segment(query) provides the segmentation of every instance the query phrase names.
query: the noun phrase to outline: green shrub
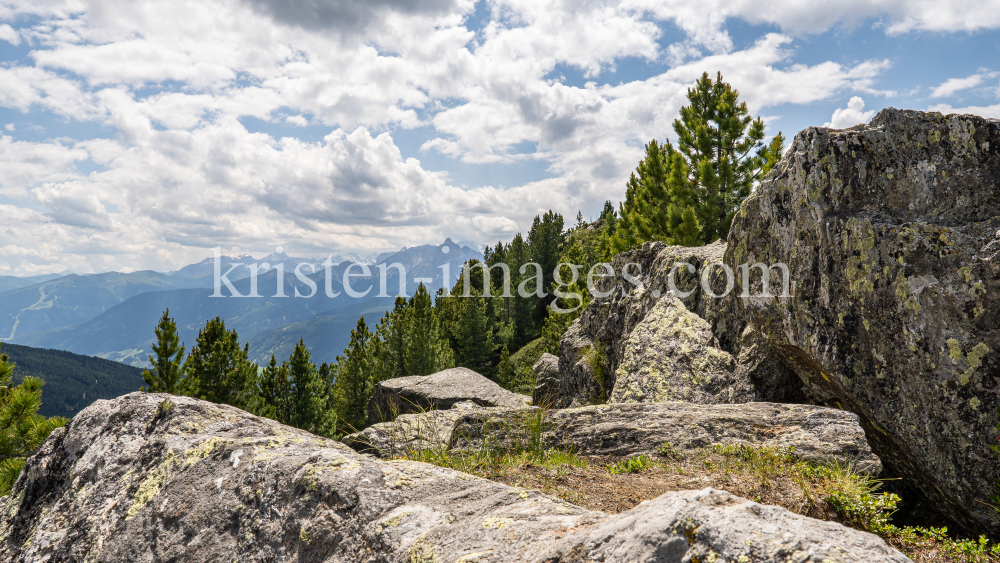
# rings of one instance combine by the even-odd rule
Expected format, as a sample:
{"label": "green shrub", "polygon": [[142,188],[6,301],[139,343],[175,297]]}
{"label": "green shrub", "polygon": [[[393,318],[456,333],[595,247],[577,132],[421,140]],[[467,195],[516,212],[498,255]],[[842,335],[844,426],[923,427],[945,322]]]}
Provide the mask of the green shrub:
{"label": "green shrub", "polygon": [[614,475],[639,473],[647,469],[650,465],[650,460],[646,455],[641,455],[624,459],[607,467],[608,472]]}
{"label": "green shrub", "polygon": [[683,459],[684,455],[683,452],[673,447],[670,442],[665,442],[656,448],[656,453],[662,457],[679,460]]}
{"label": "green shrub", "polygon": [[607,400],[607,379],[604,367],[605,354],[601,345],[595,342],[593,346],[585,348],[583,352],[584,358],[591,369],[593,374],[593,380],[596,385],[596,391],[588,398],[592,404],[604,404]]}

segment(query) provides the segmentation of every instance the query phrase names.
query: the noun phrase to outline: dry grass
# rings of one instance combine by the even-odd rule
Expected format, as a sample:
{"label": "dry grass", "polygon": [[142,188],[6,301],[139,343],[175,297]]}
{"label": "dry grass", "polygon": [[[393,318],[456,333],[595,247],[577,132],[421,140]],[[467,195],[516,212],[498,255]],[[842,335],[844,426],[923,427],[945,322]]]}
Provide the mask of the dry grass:
{"label": "dry grass", "polygon": [[982,538],[977,541],[952,539],[943,528],[898,528],[890,524],[890,517],[900,499],[894,495],[879,492],[880,482],[844,466],[811,464],[797,459],[792,451],[742,445],[717,446],[692,452],[678,452],[666,444],[658,449],[658,455],[621,458],[585,457],[562,451],[542,448],[540,441],[531,438],[539,432],[540,417],[526,422],[523,438],[518,443],[490,444],[487,439],[479,450],[457,453],[441,449],[411,452],[400,457],[451,468],[514,486],[537,489],[585,508],[616,514],[668,492],[714,487],[763,504],[776,505],[806,516],[833,521],[878,534],[917,563],[1000,563],[1000,546],[991,545]]}

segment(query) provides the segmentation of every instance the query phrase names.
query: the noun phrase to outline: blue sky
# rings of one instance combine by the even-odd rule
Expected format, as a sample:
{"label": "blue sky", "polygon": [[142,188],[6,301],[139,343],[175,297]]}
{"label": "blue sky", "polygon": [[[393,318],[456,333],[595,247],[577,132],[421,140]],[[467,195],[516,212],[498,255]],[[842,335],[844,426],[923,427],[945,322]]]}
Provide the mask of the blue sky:
{"label": "blue sky", "polygon": [[703,72],[721,71],[769,128],[788,137],[808,126],[846,127],[867,121],[884,106],[1000,116],[1000,2],[789,1],[511,0],[225,0],[113,3],[106,0],[0,1],[0,246],[0,275],[27,275],[57,271],[168,270],[204,258],[218,245],[228,252],[266,253],[281,243],[291,254],[367,253],[444,240],[507,241],[545,209],[594,216],[607,199],[617,202],[646,141],[668,137],[687,88]]}

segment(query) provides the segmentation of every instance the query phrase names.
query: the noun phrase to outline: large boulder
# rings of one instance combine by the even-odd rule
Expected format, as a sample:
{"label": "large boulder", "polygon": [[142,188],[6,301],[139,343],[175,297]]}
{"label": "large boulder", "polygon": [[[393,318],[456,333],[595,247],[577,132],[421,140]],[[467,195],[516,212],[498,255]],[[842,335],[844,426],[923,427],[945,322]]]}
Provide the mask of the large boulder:
{"label": "large boulder", "polygon": [[[761,296],[759,270],[754,270],[754,297],[738,298],[741,280],[730,299],[712,300],[704,313],[722,344],[739,357],[746,330],[765,336],[764,348],[777,350],[784,365],[795,372],[811,400],[858,413],[873,447],[891,473],[904,478],[965,531],[1000,537],[1000,517],[987,503],[995,479],[1000,478],[1000,459],[989,447],[995,443],[1000,387],[1000,122],[977,117],[885,109],[868,124],[842,130],[812,127],[798,134],[784,158],[742,206],[733,222],[724,262],[738,272],[738,264],[787,264],[793,287],[789,298]],[[771,281],[771,295],[779,295],[780,270],[774,269]],[[713,274],[715,291],[725,285],[719,268]]]}
{"label": "large boulder", "polygon": [[[612,262],[616,276],[597,280],[595,286],[603,292],[613,289],[608,296],[595,298],[569,328],[560,341],[560,374],[555,406],[564,407],[607,402],[620,402],[681,400],[704,403],[727,403],[746,402],[753,399],[753,389],[743,372],[737,373],[735,360],[719,346],[707,323],[702,320],[708,298],[699,289],[699,280],[706,266],[721,261],[726,247],[718,242],[699,248],[669,246],[662,243],[646,243],[640,248],[617,255]],[[671,272],[674,277],[673,288],[669,283]],[[691,270],[681,264],[691,264]]]}
{"label": "large boulder", "polygon": [[749,380],[737,373],[735,359],[728,353],[720,349],[709,323],[685,307],[681,300],[668,292],[655,302],[644,318],[628,335],[623,344],[620,361],[615,372],[614,382],[608,402],[618,403],[682,401],[702,404],[723,403],[745,403],[753,399]]}
{"label": "large boulder", "polygon": [[559,358],[553,354],[547,353],[543,353],[537,362],[531,367],[535,378],[535,386],[532,396],[532,404],[539,406],[546,406],[554,403],[558,394],[559,376]]}
{"label": "large boulder", "polygon": [[793,514],[713,490],[670,493],[617,516],[582,509],[557,499],[418,462],[387,462],[354,452],[345,446],[227,406],[161,394],[134,393],[109,401],[97,401],[79,414],[64,428],[56,430],[28,462],[0,511],[0,560],[15,563],[49,561],[235,561],[258,562],[281,561],[655,561],[714,560],[757,562],[783,560],[794,552],[797,561],[859,561],[900,563],[908,560],[874,535]]}
{"label": "large boulder", "polygon": [[377,424],[345,439],[352,447],[387,457],[411,447],[445,451],[478,450],[484,447],[530,447],[534,442],[586,455],[623,456],[653,452],[666,442],[679,451],[692,450],[718,444],[741,444],[778,448],[793,448],[794,455],[810,462],[850,464],[865,474],[878,475],[882,468],[879,458],[872,453],[856,414],[819,406],[766,403],[700,405],[673,402],[654,404],[610,404],[546,411],[535,409],[486,409],[438,411],[400,416],[395,422]]}
{"label": "large boulder", "polygon": [[427,376],[412,376],[390,379],[378,383],[367,405],[366,425],[393,420],[397,415],[436,409],[449,409],[458,402],[469,402],[486,407],[500,407],[516,408],[530,405],[531,397],[507,391],[494,382],[474,371],[461,367],[444,370]]}

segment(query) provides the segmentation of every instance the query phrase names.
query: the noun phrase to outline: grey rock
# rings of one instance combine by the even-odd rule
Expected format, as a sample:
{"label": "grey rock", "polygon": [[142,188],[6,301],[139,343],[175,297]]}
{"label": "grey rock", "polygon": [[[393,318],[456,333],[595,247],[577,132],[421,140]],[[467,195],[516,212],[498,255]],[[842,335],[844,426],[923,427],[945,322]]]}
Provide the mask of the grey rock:
{"label": "grey rock", "polygon": [[856,415],[846,411],[817,406],[769,403],[725,404],[692,404],[672,402],[598,405],[547,411],[536,409],[481,409],[461,412],[444,411],[399,417],[398,422],[377,424],[352,438],[350,445],[371,452],[367,444],[380,444],[377,454],[385,456],[404,447],[462,451],[490,448],[525,448],[537,443],[586,455],[623,456],[652,452],[668,441],[677,450],[691,450],[718,444],[742,444],[779,448],[792,448],[795,457],[816,463],[850,464],[863,474],[878,475],[882,468],[880,459],[872,453]]}
{"label": "grey rock", "polygon": [[[744,402],[752,399],[752,390],[742,373],[735,374],[735,363],[718,345],[713,335],[697,319],[704,314],[708,298],[698,290],[700,278],[706,267],[722,260],[726,246],[720,242],[698,248],[682,247],[650,242],[637,249],[619,254],[611,261],[617,276],[597,280],[596,287],[602,291],[618,288],[608,296],[594,299],[560,340],[560,385],[554,406],[565,407],[619,400],[640,400],[657,401],[677,399],[716,402]],[[679,341],[674,335],[676,328],[699,324],[697,331],[684,331]],[[690,382],[693,368],[699,380],[712,380],[708,386]],[[675,297],[668,281],[671,271],[680,298]],[[617,392],[618,377],[623,374],[630,376]],[[686,353],[683,348],[694,342],[697,350]],[[638,280],[638,285],[624,276],[626,267],[628,274]],[[692,315],[683,314],[682,309],[687,309]],[[685,264],[690,264],[694,271],[689,271]],[[638,330],[634,339],[629,337]]]}
{"label": "grey rock", "polygon": [[766,336],[751,326],[747,326],[740,337],[735,377],[739,380],[748,382],[752,390],[754,401],[806,404],[814,404],[814,400],[803,389],[804,383],[795,371],[786,366],[781,357],[781,351],[774,347]]}
{"label": "grey rock", "polygon": [[[811,563],[870,562],[905,562],[910,560],[870,534],[848,533],[838,524],[813,520],[778,507],[761,505],[721,491],[707,488],[699,491],[672,492],[642,503],[631,510],[601,522],[594,528],[585,532],[583,541],[577,536],[561,542],[542,555],[552,561],[636,561],[669,563],[694,561],[711,562],[749,562],[754,561]],[[808,535],[799,533],[809,528]]]}
{"label": "grey rock", "polygon": [[[743,204],[732,225],[724,261],[733,268],[742,263],[787,264],[794,287],[790,298],[760,296],[758,280],[753,297],[713,300],[704,312],[724,348],[740,356],[739,340],[748,325],[765,336],[786,364],[805,382],[804,390],[814,401],[858,413],[871,443],[891,474],[904,478],[965,533],[985,533],[1000,539],[1000,520],[986,501],[1000,472],[997,454],[989,449],[995,442],[1000,402],[1000,179],[1000,121],[976,117],[889,109],[881,111],[870,124],[842,130],[812,127],[798,134],[782,161]],[[771,294],[780,294],[778,269],[773,271]]]}
{"label": "grey rock", "polygon": [[345,446],[229,407],[188,398],[135,392],[110,401],[98,401],[77,415],[65,428],[56,430],[27,464],[0,512],[0,560],[16,563],[50,561],[240,561],[244,562],[301,561],[373,562],[378,561],[666,561],[689,560],[710,549],[734,561],[786,561],[794,554],[801,561],[906,562],[877,537],[838,525],[792,515],[782,509],[762,506],[716,491],[672,493],[617,516],[584,510],[561,500],[422,463],[380,460],[352,451]]}
{"label": "grey rock", "polygon": [[608,403],[619,403],[680,401],[705,404],[718,403],[744,403],[753,399],[748,379],[740,372],[735,374],[736,362],[730,354],[720,349],[709,324],[696,314],[688,310],[678,298],[669,292],[656,301],[639,324],[634,327],[625,340]]}
{"label": "grey rock", "polygon": [[608,372],[600,344],[595,347],[595,342],[585,331],[582,325],[582,319],[578,318],[570,326],[561,338],[559,349],[559,378],[552,406],[557,408],[574,407],[592,403],[605,403],[610,386],[603,375]]}
{"label": "grey rock", "polygon": [[512,410],[502,407],[481,407],[469,402],[461,402],[446,410],[431,410],[421,413],[400,415],[392,421],[374,424],[361,431],[346,436],[341,440],[354,450],[375,455],[384,458],[390,458],[409,453],[416,450],[447,450],[458,421],[471,412],[504,412]]}
{"label": "grey rock", "polygon": [[397,415],[436,409],[448,409],[458,402],[469,401],[479,405],[488,407],[501,406],[511,408],[523,407],[531,404],[531,398],[505,390],[497,384],[476,372],[462,367],[444,370],[427,376],[410,376],[386,380],[377,384],[372,397],[367,404],[366,417],[367,425],[393,420]]}
{"label": "grey rock", "polygon": [[532,396],[532,404],[541,406],[550,405],[554,402],[558,392],[559,376],[559,358],[553,354],[543,353],[537,362],[532,367],[536,384]]}

